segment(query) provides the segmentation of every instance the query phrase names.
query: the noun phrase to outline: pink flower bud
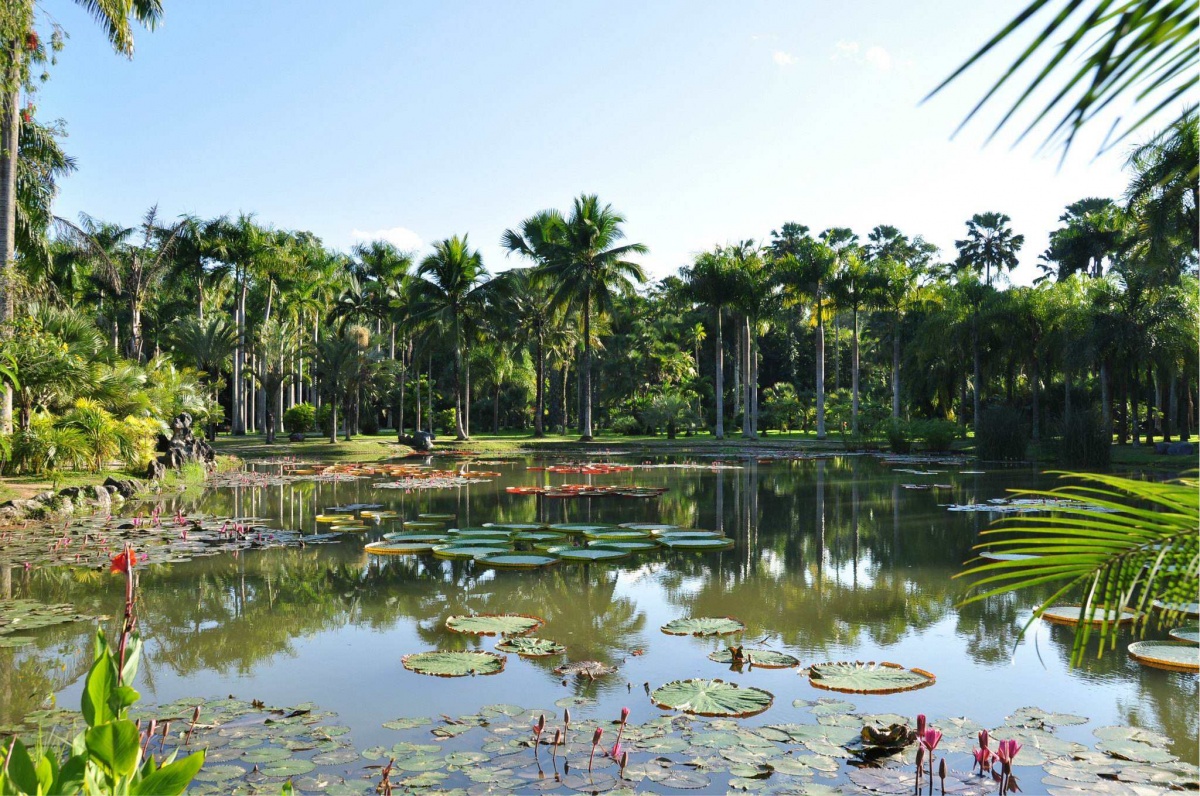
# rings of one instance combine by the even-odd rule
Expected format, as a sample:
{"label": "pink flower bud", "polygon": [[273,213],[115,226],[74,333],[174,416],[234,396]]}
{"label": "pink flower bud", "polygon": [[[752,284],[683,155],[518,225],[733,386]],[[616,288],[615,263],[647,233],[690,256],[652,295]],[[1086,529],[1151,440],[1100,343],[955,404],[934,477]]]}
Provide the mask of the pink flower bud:
{"label": "pink flower bud", "polygon": [[594,732],[593,741],[593,745],[599,744],[603,734],[603,729],[598,727]]}
{"label": "pink flower bud", "polygon": [[624,724],[626,723],[629,717],[630,713],[630,709],[627,707],[623,707],[621,711],[621,723]]}

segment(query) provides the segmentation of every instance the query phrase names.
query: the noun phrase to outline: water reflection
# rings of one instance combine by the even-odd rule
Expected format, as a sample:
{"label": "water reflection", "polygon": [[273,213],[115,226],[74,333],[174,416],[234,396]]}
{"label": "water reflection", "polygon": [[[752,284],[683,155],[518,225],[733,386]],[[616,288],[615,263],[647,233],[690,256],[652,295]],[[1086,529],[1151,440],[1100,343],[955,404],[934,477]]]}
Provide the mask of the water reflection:
{"label": "water reflection", "polygon": [[[1012,655],[1034,595],[999,597],[956,609],[962,587],[953,578],[988,522],[980,513],[948,513],[942,504],[1000,497],[1006,488],[1037,485],[1039,477],[1023,470],[980,476],[950,472],[923,479],[952,485],[948,490],[910,490],[903,484],[922,477],[891,472],[864,456],[748,464],[740,469],[656,469],[616,475],[552,477],[507,464],[500,479],[447,492],[374,490],[368,481],[296,483],[258,488],[240,487],[167,499],[171,509],[263,518],[272,525],[318,532],[315,516],[335,504],[380,503],[408,518],[422,512],[455,512],[461,526],[492,522],[660,522],[722,530],[737,542],[731,550],[708,554],[657,552],[615,567],[566,565],[538,572],[493,572],[465,562],[364,556],[361,545],[385,529],[326,546],[225,555],[152,568],[143,573],[139,616],[147,640],[142,686],[167,698],[186,690],[192,677],[212,681],[296,678],[320,666],[311,659],[348,642],[379,648],[380,666],[393,677],[418,677],[399,670],[397,654],[422,649],[491,649],[495,641],[449,633],[443,622],[450,613],[504,611],[545,616],[545,635],[567,645],[573,660],[592,659],[625,666],[620,674],[596,684],[568,682],[569,689],[625,700],[640,682],[722,673],[703,657],[722,642],[668,640],[656,628],[679,615],[735,615],[748,625],[747,639],[785,649],[803,660],[890,659],[937,669],[940,683],[917,702],[897,694],[887,709],[941,705],[946,714],[978,713],[990,722],[1037,698],[1060,701],[1046,708],[1080,711],[1104,723],[1127,722],[1159,729],[1181,742],[1177,751],[1195,760],[1197,678],[1144,669],[1114,653],[1069,672],[1070,635],[1061,628],[1039,628]],[[77,623],[39,631],[33,646],[0,650],[0,724],[10,724],[83,675],[91,629]],[[74,603],[81,612],[119,615],[121,585],[101,571],[57,570],[7,571],[0,583],[5,595]],[[504,485],[567,481],[670,487],[660,500],[556,500],[505,494]],[[551,659],[511,665],[489,688],[557,698],[563,687]],[[366,723],[373,691],[351,671],[327,703],[353,725],[357,715]],[[803,677],[772,680],[780,706],[813,695]],[[409,712],[431,712],[421,694],[443,695],[445,684],[420,682]],[[986,677],[995,689],[981,695],[979,680]],[[363,662],[357,651],[343,667]]]}

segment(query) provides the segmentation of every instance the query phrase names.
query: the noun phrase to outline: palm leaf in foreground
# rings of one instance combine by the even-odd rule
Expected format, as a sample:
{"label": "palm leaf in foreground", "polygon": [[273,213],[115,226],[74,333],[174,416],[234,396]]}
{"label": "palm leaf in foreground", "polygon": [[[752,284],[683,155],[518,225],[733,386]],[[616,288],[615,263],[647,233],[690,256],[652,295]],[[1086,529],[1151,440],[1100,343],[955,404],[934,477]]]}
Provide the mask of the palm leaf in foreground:
{"label": "palm leaf in foreground", "polygon": [[[1144,634],[1153,606],[1179,606],[1196,601],[1200,583],[1200,483],[1192,476],[1163,484],[1097,474],[1062,474],[1075,482],[1049,491],[1020,492],[1022,496],[1066,501],[1050,516],[1019,516],[1002,520],[999,526],[985,531],[989,541],[976,547],[1033,557],[976,563],[955,577],[972,577],[971,594],[962,604],[1043,584],[1053,584],[1058,588],[1036,608],[1024,631],[1043,611],[1061,599],[1078,599],[1081,605],[1072,653],[1072,665],[1079,665],[1093,626],[1099,630],[1101,652],[1116,643],[1115,620],[1123,607],[1137,613],[1136,628]],[[1178,621],[1182,611],[1163,607],[1156,611],[1160,625]],[[1082,620],[1098,612],[1102,619],[1096,624]]]}

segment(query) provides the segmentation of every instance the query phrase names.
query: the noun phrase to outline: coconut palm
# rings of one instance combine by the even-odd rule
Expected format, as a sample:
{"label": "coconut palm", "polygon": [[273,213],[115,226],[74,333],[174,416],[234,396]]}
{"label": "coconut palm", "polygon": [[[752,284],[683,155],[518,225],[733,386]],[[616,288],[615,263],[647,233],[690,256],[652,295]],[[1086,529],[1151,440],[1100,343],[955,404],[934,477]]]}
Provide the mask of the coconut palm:
{"label": "coconut palm", "polygon": [[1015,235],[1009,225],[1011,221],[1009,216],[994,211],[975,215],[966,223],[968,231],[966,239],[956,240],[955,245],[960,254],[955,264],[956,270],[968,269],[984,273],[986,286],[992,285],[991,272],[994,267],[999,275],[1001,269],[1012,270],[1018,264],[1017,253],[1024,244],[1024,235]]}
{"label": "coconut palm", "polygon": [[[35,35],[28,34],[34,30],[36,3],[32,0],[15,0],[6,4],[3,13],[4,29],[3,44],[0,48],[0,73],[3,77],[0,98],[0,257],[0,335],[9,335],[13,314],[12,271],[18,238],[17,219],[20,143],[22,124],[20,108],[22,91],[30,92],[35,85],[31,77],[31,65],[47,59],[46,48]],[[161,0],[129,0],[119,3],[76,0],[104,30],[110,43],[116,51],[131,58],[133,52],[133,21],[152,30],[162,17]],[[0,407],[0,431],[11,431],[12,393],[5,389]],[[51,49],[60,45],[62,34],[57,31],[51,41]]]}
{"label": "coconut palm", "polygon": [[609,205],[601,205],[597,196],[584,194],[574,200],[572,211],[554,230],[548,258],[539,268],[550,282],[552,303],[577,309],[582,318],[582,386],[581,439],[589,442],[593,437],[592,410],[592,324],[594,312],[605,312],[611,307],[615,294],[629,291],[635,283],[642,284],[646,276],[640,265],[627,259],[630,255],[647,253],[649,248],[639,243],[616,245],[626,237],[622,227],[627,219]]}
{"label": "coconut palm", "polygon": [[1128,206],[1137,220],[1141,236],[1148,240],[1155,254],[1171,248],[1174,241],[1190,242],[1190,250],[1195,251],[1200,245],[1200,183],[1197,179],[1197,169],[1200,162],[1200,126],[1195,105],[1170,128],[1133,150],[1126,164],[1134,173],[1125,197]]}
{"label": "coconut palm", "polygon": [[533,437],[545,436],[547,336],[557,313],[550,303],[549,291],[544,279],[535,268],[517,268],[504,272],[498,279],[497,290],[498,314],[515,324],[516,338],[523,343],[533,345],[536,387]]}
{"label": "coconut palm", "polygon": [[1083,199],[1069,205],[1059,219],[1065,226],[1050,233],[1050,247],[1038,258],[1044,261],[1038,265],[1043,271],[1054,273],[1059,281],[1077,272],[1097,278],[1103,275],[1103,264],[1125,246],[1126,224],[1121,210],[1111,199],[1093,197]]}
{"label": "coconut palm", "polygon": [[463,423],[464,396],[462,378],[466,316],[482,309],[487,294],[486,285],[487,272],[478,251],[469,247],[468,238],[464,234],[434,243],[434,252],[423,259],[417,271],[420,281],[415,283],[412,315],[419,323],[434,324],[441,330],[453,352],[453,384],[455,399],[457,440],[468,439]]}

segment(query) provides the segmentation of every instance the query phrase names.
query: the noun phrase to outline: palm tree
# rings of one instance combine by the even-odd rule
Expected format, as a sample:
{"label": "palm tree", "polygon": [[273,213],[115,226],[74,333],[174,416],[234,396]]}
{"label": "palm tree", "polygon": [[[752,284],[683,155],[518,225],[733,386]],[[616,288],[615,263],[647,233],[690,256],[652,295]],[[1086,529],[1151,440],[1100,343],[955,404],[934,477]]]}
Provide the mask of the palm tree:
{"label": "palm tree", "polygon": [[[38,38],[26,34],[34,29],[36,4],[34,0],[15,0],[6,4],[4,11],[6,36],[0,50],[0,73],[2,86],[0,100],[0,257],[0,338],[11,334],[14,300],[11,283],[18,236],[17,216],[20,143],[22,123],[20,109],[22,90],[30,94],[35,86],[31,74],[31,64],[46,60],[46,50]],[[98,2],[94,0],[76,0],[105,31],[110,43],[116,51],[131,58],[133,52],[132,22],[136,21],[152,31],[162,17],[161,0],[130,0],[120,3]],[[0,432],[10,432],[12,425],[12,391],[5,389],[0,404]],[[61,40],[61,33],[56,32],[52,44]]]}
{"label": "palm tree", "polygon": [[852,376],[852,400],[851,417],[852,432],[857,435],[859,428],[858,420],[860,403],[859,313],[868,307],[873,296],[871,273],[864,260],[862,250],[856,246],[851,250],[847,251],[839,259],[839,267],[831,283],[831,290],[837,304],[852,311],[852,360],[851,364]]}
{"label": "palm tree", "polygon": [[683,272],[694,300],[713,311],[716,332],[714,345],[715,353],[714,379],[715,415],[715,438],[724,440],[724,348],[722,328],[722,312],[733,300],[733,276],[729,259],[724,249],[716,246],[713,251],[700,254],[696,257],[692,266]]}
{"label": "palm tree", "polygon": [[1012,270],[1018,264],[1017,253],[1024,244],[1024,235],[1014,235],[1010,225],[1010,217],[997,211],[973,215],[966,223],[968,231],[966,238],[955,242],[960,255],[954,267],[960,270],[966,268],[985,273],[984,285],[991,286],[991,271],[994,267],[999,274],[1001,269]]}
{"label": "palm tree", "polygon": [[1150,241],[1152,251],[1156,254],[1172,247],[1172,241],[1190,242],[1190,250],[1200,248],[1200,183],[1197,179],[1197,169],[1200,162],[1200,127],[1194,105],[1173,126],[1135,149],[1128,159],[1127,166],[1133,170],[1133,178],[1126,193],[1126,203],[1138,221],[1142,236]]}
{"label": "palm tree", "polygon": [[768,274],[760,250],[753,240],[745,240],[727,247],[726,251],[730,260],[732,283],[732,303],[742,316],[742,346],[741,357],[744,364],[743,419],[743,438],[757,438],[758,407],[758,351],[757,340],[760,325],[770,314],[770,303],[773,298]]}
{"label": "palm tree", "polygon": [[53,221],[52,204],[58,193],[58,181],[76,170],[76,161],[62,150],[58,140],[66,135],[61,123],[43,125],[31,118],[23,123],[16,179],[15,246],[22,259],[22,266],[27,272],[31,269],[45,273],[51,270],[51,253],[47,232]]}
{"label": "palm tree", "polygon": [[1046,264],[1038,263],[1045,272],[1051,270],[1048,264],[1054,264],[1057,279],[1061,280],[1077,272],[1097,278],[1103,275],[1103,262],[1121,250],[1125,243],[1125,223],[1120,209],[1111,199],[1092,197],[1069,204],[1058,220],[1067,225],[1050,233],[1050,247],[1040,257]]}
{"label": "palm tree", "polygon": [[[215,400],[222,373],[236,347],[237,339],[236,329],[219,316],[211,316],[206,320],[188,317],[183,319],[173,327],[171,337],[173,348],[183,362],[191,365],[207,376]],[[208,434],[210,439],[215,438],[215,425],[210,424]]]}
{"label": "palm tree", "polygon": [[648,253],[648,248],[640,243],[615,245],[626,237],[622,228],[626,218],[607,204],[601,206],[597,196],[584,194],[574,200],[572,212],[553,233],[553,245],[548,249],[549,259],[539,268],[551,283],[552,301],[557,305],[577,308],[583,319],[582,339],[583,343],[581,440],[593,440],[592,409],[592,320],[594,311],[603,312],[610,309],[615,293],[630,291],[633,282],[644,283],[645,275],[640,265],[625,259],[628,255]]}
{"label": "palm tree", "polygon": [[312,356],[314,375],[318,381],[325,396],[329,400],[331,412],[329,443],[337,443],[338,411],[339,405],[344,394],[345,383],[351,377],[356,366],[355,360],[365,345],[359,337],[348,329],[346,333],[324,337],[313,346]]}
{"label": "palm tree", "polygon": [[453,384],[455,399],[457,440],[468,439],[463,423],[464,396],[462,387],[464,330],[467,315],[481,308],[486,297],[487,273],[478,250],[470,250],[467,235],[438,241],[434,246],[434,252],[422,260],[417,272],[421,279],[414,287],[415,299],[411,314],[420,322],[435,324],[441,327],[453,352]]}
{"label": "palm tree", "polygon": [[264,406],[265,422],[263,427],[266,443],[273,443],[277,424],[281,419],[282,411],[273,411],[280,403],[280,391],[292,375],[286,358],[292,347],[296,331],[288,322],[269,318],[259,328],[255,345],[257,378],[264,393]]}
{"label": "palm tree", "polygon": [[[81,225],[75,225],[63,219],[58,219],[59,225],[77,244],[85,256],[94,259],[94,271],[102,283],[113,295],[126,297],[130,312],[130,339],[126,355],[139,362],[143,361],[142,315],[147,298],[173,266],[172,257],[176,240],[186,224],[182,221],[169,228],[159,227],[156,205],[147,211],[139,228],[126,228],[98,222],[85,214],[81,216]],[[132,242],[138,232],[142,235],[140,243]]]}

